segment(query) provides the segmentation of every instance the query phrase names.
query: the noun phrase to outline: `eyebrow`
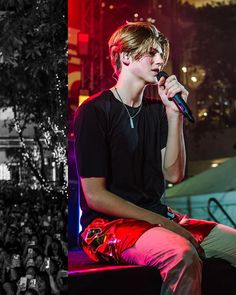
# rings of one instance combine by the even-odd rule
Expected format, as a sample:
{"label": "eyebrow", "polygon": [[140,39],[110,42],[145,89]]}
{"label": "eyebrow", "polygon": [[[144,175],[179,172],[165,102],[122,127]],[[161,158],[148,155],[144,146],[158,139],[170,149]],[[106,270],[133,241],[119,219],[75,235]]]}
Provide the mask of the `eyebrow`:
{"label": "eyebrow", "polygon": [[156,53],[163,54],[163,52],[161,47],[158,43],[157,45],[154,49],[154,47],[152,47],[149,49],[153,51]]}

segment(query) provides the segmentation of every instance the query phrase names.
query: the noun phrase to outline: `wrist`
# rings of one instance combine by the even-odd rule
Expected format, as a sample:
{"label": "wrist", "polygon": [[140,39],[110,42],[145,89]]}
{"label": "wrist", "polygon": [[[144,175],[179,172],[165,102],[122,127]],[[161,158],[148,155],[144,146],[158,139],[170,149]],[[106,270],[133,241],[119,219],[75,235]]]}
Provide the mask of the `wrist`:
{"label": "wrist", "polygon": [[157,225],[161,227],[165,227],[165,224],[167,219],[161,215],[157,213],[151,212],[148,217],[147,220],[149,223]]}
{"label": "wrist", "polygon": [[183,115],[179,110],[177,111],[174,110],[169,108],[166,108],[166,112],[168,121],[181,121],[182,123],[183,119]]}

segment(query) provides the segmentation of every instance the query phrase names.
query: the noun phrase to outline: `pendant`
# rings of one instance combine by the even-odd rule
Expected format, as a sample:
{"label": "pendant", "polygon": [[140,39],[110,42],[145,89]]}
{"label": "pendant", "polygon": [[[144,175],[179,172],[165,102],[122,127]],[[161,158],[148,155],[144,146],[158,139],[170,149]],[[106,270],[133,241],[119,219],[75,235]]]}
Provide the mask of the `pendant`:
{"label": "pendant", "polygon": [[130,125],[133,130],[134,126],[133,120],[130,116]]}

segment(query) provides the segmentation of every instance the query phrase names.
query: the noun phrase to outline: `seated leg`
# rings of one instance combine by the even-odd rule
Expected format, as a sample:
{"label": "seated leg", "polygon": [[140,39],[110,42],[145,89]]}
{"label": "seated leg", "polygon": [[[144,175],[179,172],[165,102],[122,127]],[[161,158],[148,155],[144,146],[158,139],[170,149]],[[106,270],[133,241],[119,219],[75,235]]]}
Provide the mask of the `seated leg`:
{"label": "seated leg", "polygon": [[161,291],[161,295],[201,295],[201,283],[202,263],[195,249],[191,244],[191,243],[182,237],[168,230],[161,227],[155,227],[148,230],[137,240],[135,246],[126,250],[122,253],[122,259],[128,263],[151,266],[155,266],[159,270],[163,280],[163,283]]}

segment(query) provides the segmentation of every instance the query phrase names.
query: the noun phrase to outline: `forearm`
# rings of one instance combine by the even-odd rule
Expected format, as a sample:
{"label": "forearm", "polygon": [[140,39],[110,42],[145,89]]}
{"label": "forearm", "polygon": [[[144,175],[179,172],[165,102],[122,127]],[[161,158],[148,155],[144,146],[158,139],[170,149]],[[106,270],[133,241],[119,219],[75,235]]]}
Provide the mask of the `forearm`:
{"label": "forearm", "polygon": [[163,219],[167,219],[160,215],[148,210],[138,206],[112,193],[105,189],[97,190],[95,195],[89,197],[87,196],[86,198],[88,202],[89,207],[94,210],[105,214],[121,218],[133,218],[139,220],[143,220],[153,224],[163,224]]}
{"label": "forearm", "polygon": [[190,233],[175,222],[169,220],[165,217],[156,213],[138,206],[130,202],[107,190],[105,186],[104,187],[105,179],[103,178],[89,178],[85,179],[82,179],[82,185],[86,200],[89,207],[93,210],[109,215],[119,218],[131,218],[139,220],[143,220],[153,224],[161,226],[180,235],[189,240],[194,244],[196,244],[196,242]]}
{"label": "forearm", "polygon": [[184,138],[183,131],[183,120],[182,115],[177,115],[179,116],[174,117],[168,119],[168,135],[163,164],[163,172],[166,179],[171,182],[175,183],[181,181],[183,178],[185,173],[186,157]]}
{"label": "forearm", "polygon": [[92,209],[103,213],[121,218],[133,218],[139,220],[143,220],[148,222],[152,224],[158,225],[175,233],[182,236],[188,240],[196,247],[198,247],[198,245],[191,233],[186,230],[182,227],[173,221],[168,220],[166,217],[140,207],[117,196],[117,195],[113,194],[106,190],[97,193],[97,198],[93,202]]}

